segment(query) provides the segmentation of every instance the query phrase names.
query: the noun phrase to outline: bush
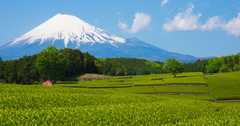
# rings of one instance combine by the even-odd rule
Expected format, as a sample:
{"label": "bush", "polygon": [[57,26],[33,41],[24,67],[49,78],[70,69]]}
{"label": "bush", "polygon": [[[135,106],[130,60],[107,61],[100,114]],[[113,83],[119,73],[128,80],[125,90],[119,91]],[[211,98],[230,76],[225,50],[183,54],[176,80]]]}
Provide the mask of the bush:
{"label": "bush", "polygon": [[6,80],[5,82],[2,78],[0,81],[0,84],[6,84]]}
{"label": "bush", "polygon": [[34,84],[39,84],[39,82],[38,81],[34,81],[33,85]]}
{"label": "bush", "polygon": [[235,64],[234,67],[234,71],[240,71],[240,65]]}
{"label": "bush", "polygon": [[228,72],[232,72],[232,70],[228,67],[226,66],[228,65],[223,64],[220,69],[219,72],[219,73]]}

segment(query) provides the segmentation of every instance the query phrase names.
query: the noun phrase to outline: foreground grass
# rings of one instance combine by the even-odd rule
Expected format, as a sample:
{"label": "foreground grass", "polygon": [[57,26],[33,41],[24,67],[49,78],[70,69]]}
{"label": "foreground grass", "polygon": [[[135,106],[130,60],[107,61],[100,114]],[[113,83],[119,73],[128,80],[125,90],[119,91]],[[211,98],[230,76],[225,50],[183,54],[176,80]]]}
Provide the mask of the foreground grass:
{"label": "foreground grass", "polygon": [[228,73],[222,73],[216,74],[213,76],[205,76],[205,80],[206,80],[211,90],[211,92],[214,98],[217,99],[240,99],[240,72],[230,72]]}
{"label": "foreground grass", "polygon": [[240,125],[240,104],[230,105],[223,105],[200,100],[180,99],[173,98],[156,95],[140,95],[125,93],[119,93],[115,91],[107,90],[97,90],[77,88],[49,87],[38,86],[4,85],[0,85],[0,124],[3,125]]}

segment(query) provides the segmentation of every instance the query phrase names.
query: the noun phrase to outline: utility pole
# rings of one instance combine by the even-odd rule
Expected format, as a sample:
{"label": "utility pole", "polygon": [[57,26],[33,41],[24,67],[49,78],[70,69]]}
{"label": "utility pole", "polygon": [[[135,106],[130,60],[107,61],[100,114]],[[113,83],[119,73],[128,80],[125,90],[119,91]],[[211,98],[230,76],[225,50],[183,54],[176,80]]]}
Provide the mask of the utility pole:
{"label": "utility pole", "polygon": [[140,76],[141,74],[141,68],[140,70]]}

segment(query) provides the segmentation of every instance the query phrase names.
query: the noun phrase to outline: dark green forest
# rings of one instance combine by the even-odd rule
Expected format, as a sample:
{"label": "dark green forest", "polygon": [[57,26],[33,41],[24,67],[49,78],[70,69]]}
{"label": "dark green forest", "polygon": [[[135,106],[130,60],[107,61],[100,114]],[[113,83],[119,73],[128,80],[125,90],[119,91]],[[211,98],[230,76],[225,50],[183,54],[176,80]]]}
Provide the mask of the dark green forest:
{"label": "dark green forest", "polygon": [[[31,84],[46,81],[44,80],[50,79],[47,74],[49,74],[42,71],[38,70],[36,66],[37,62],[37,58],[39,54],[34,55],[30,56],[25,56],[17,60],[12,60],[2,61],[1,57],[0,59],[0,83],[6,83],[27,84]],[[64,69],[64,72],[59,74],[58,78],[56,79],[61,80],[63,80],[68,77],[76,75],[81,75],[85,73],[99,73],[98,69],[100,69],[94,64],[97,60],[96,58],[88,53],[83,53],[79,50],[75,49],[70,49],[64,48],[66,49],[61,49],[60,52],[68,59],[68,63],[67,68],[63,68],[61,65],[60,68],[56,68],[56,72],[59,69]],[[55,59],[56,63],[59,60]]]}
{"label": "dark green forest", "polygon": [[[112,76],[137,75],[141,75],[156,74],[166,73],[163,68],[164,62],[154,61],[150,61],[145,59],[129,58],[109,58],[103,59],[94,57],[94,56],[89,54],[88,52],[84,53],[77,49],[69,49],[67,48],[59,50],[52,46],[35,55],[29,56],[25,56],[16,60],[12,60],[2,61],[0,56],[0,83],[5,83],[28,84],[36,84],[44,81],[48,79],[51,79],[55,81],[64,80],[69,77],[74,76],[78,76],[82,75],[86,73],[95,73],[107,75]],[[198,60],[193,63],[182,63],[183,68],[183,72],[195,72],[212,73],[227,72],[236,71],[240,71],[240,63],[239,65],[240,52],[236,55],[226,56],[211,58],[210,59]],[[54,52],[51,58],[49,52]]]}
{"label": "dark green forest", "polygon": [[148,60],[144,59],[130,58],[125,58],[121,57],[119,58],[106,58],[105,60],[103,59],[99,59],[99,62],[104,64],[108,62],[112,62],[119,63],[119,65],[122,65],[124,72],[123,70],[122,75],[125,75],[125,71],[126,71],[126,75],[147,75],[152,73],[152,74],[156,73],[154,74],[164,73],[164,70],[162,69],[164,62],[152,62]]}

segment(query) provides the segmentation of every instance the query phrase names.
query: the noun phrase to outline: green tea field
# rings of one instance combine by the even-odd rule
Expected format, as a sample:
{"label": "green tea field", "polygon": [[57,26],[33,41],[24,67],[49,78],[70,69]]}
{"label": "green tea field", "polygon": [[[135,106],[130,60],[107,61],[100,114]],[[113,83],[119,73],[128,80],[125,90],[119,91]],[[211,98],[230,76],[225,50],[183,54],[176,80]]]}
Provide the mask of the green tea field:
{"label": "green tea field", "polygon": [[240,99],[240,72],[232,72],[228,73],[225,73],[215,74],[215,76],[206,76],[204,77],[208,84],[211,90],[212,94],[215,99]]}
{"label": "green tea field", "polygon": [[176,79],[170,74],[160,74],[136,76],[124,77],[113,77],[108,80],[102,80],[83,82],[63,82],[60,84],[56,84],[50,87],[46,87],[41,85],[26,85],[4,84],[0,84],[0,124],[3,125],[86,125],[235,125],[240,125],[240,102],[219,103],[211,102],[212,100],[221,99],[240,99],[240,72],[216,74],[213,76],[205,76],[199,72],[194,73],[186,73],[178,74]]}

